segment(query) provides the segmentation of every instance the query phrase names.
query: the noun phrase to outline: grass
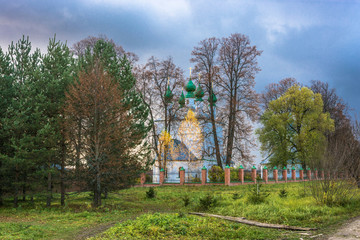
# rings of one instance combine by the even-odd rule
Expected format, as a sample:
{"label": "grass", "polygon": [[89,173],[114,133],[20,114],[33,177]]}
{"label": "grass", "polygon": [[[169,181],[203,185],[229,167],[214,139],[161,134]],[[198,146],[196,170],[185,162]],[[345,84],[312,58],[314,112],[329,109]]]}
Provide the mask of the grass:
{"label": "grass", "polygon": [[[51,208],[45,208],[45,198],[40,194],[36,196],[35,205],[25,202],[20,203],[21,207],[17,209],[12,208],[10,200],[0,210],[0,239],[75,239],[80,236],[84,237],[83,233],[88,230],[104,227],[105,228],[116,224],[103,233],[92,237],[96,239],[162,239],[283,239],[299,239],[298,233],[273,229],[264,229],[212,218],[206,218],[185,214],[189,212],[198,210],[200,199],[209,194],[214,196],[217,200],[217,204],[210,208],[206,212],[222,215],[244,217],[256,221],[305,227],[319,228],[319,232],[324,232],[336,225],[360,214],[360,202],[358,197],[346,205],[330,207],[317,204],[314,200],[304,189],[303,183],[289,183],[285,184],[273,184],[265,185],[260,189],[271,193],[264,203],[252,204],[247,201],[248,197],[249,186],[185,186],[164,186],[154,188],[156,192],[156,197],[152,199],[146,198],[146,192],[150,188],[132,188],[109,194],[108,199],[104,199],[101,208],[91,209],[91,198],[88,193],[67,196],[65,208],[56,204]],[[279,192],[285,188],[288,194],[286,198],[279,198]],[[189,201],[186,207],[184,203],[184,196],[188,196]],[[59,203],[59,195],[54,195],[54,202]]]}

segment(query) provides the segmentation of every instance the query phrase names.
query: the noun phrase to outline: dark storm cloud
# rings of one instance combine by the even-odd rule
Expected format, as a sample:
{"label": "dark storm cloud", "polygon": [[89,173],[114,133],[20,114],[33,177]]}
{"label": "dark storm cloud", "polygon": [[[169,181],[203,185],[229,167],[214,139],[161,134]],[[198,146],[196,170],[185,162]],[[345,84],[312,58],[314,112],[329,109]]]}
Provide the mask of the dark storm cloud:
{"label": "dark storm cloud", "polygon": [[261,92],[266,85],[286,77],[294,77],[306,84],[311,80],[320,80],[329,82],[348,103],[359,112],[360,108],[360,100],[357,93],[360,88],[359,76],[360,34],[358,27],[360,23],[360,1],[321,1],[237,1],[233,0],[221,1],[201,0],[197,1],[179,0],[168,1],[164,0],[128,0],[30,1],[8,1],[0,0],[0,46],[5,50],[10,42],[19,39],[23,34],[29,35],[33,45],[45,49],[49,38],[56,34],[59,40],[66,41],[70,45],[90,35],[97,36],[101,33],[113,39],[128,51],[136,52],[144,62],[152,55],[162,58],[172,55],[175,62],[188,71],[191,50],[202,40],[209,37],[226,37],[233,33],[242,33],[249,36],[252,44],[264,51],[258,61],[262,70],[257,77],[257,90]]}

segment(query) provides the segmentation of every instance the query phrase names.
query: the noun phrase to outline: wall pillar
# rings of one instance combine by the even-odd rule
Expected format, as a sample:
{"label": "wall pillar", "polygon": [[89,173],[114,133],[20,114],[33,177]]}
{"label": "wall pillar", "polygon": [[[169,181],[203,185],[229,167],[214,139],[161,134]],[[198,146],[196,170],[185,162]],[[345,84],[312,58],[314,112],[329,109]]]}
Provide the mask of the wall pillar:
{"label": "wall pillar", "polygon": [[180,185],[184,185],[185,181],[185,170],[182,166],[180,169]]}
{"label": "wall pillar", "polygon": [[164,181],[165,177],[165,170],[163,169],[160,170],[160,175],[159,184],[162,185]]}
{"label": "wall pillar", "polygon": [[312,180],[311,171],[311,170],[309,167],[307,170],[307,174],[308,180]]}
{"label": "wall pillar", "polygon": [[225,184],[226,186],[230,186],[230,168],[227,164],[225,168],[225,169],[224,173],[225,171]]}
{"label": "wall pillar", "polygon": [[263,179],[267,185],[268,182],[268,170],[266,166],[265,166],[263,170]]}
{"label": "wall pillar", "polygon": [[238,174],[239,178],[239,181],[242,183],[240,184],[244,184],[244,169],[242,165],[240,165]]}
{"label": "wall pillar", "polygon": [[273,173],[273,177],[275,181],[275,183],[278,183],[278,172],[277,167],[274,167]]}
{"label": "wall pillar", "polygon": [[256,182],[256,176],[257,178],[256,173],[256,167],[254,166],[253,165],[251,174],[252,178],[252,180],[255,184]]}
{"label": "wall pillar", "polygon": [[299,170],[300,180],[304,180],[304,172],[302,168]]}
{"label": "wall pillar", "polygon": [[293,181],[296,181],[296,171],[294,167],[292,167],[291,174],[291,176]]}
{"label": "wall pillar", "polygon": [[142,187],[145,183],[146,181],[146,175],[143,171],[140,176],[140,183]]}
{"label": "wall pillar", "polygon": [[314,177],[317,181],[318,178],[318,171],[315,167],[315,172]]}
{"label": "wall pillar", "polygon": [[207,178],[207,168],[204,166],[201,171],[201,184],[204,185],[206,184]]}
{"label": "wall pillar", "polygon": [[325,175],[324,170],[321,170],[321,179],[324,180],[325,179]]}
{"label": "wall pillar", "polygon": [[287,169],[288,168],[284,167],[282,172],[282,176],[284,181],[287,182]]}

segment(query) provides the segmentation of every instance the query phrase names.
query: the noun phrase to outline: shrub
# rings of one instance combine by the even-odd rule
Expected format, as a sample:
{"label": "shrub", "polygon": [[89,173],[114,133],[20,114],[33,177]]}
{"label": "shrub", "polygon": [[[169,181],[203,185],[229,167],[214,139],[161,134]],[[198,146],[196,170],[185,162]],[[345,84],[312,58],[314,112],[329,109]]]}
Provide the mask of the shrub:
{"label": "shrub", "polygon": [[216,166],[212,166],[210,170],[209,171],[209,178],[211,182],[224,182],[224,170],[220,168],[222,167]]}
{"label": "shrub", "polygon": [[257,204],[265,202],[265,201],[270,194],[270,193],[261,189],[262,188],[262,184],[252,184],[254,185],[250,185],[249,188],[248,202],[253,204]]}
{"label": "shrub", "polygon": [[212,195],[210,193],[205,196],[199,199],[200,200],[199,204],[198,209],[201,210],[205,211],[211,208],[216,206],[218,202],[216,198]]}
{"label": "shrub", "polygon": [[187,207],[190,203],[190,199],[189,195],[186,195],[182,197],[183,202],[185,207]]}
{"label": "shrub", "polygon": [[311,193],[315,200],[319,203],[324,204],[328,206],[339,205],[344,205],[350,202],[350,201],[355,195],[357,190],[357,186],[355,182],[351,180],[333,179],[328,179],[320,181],[311,181],[310,186]]}
{"label": "shrub", "polygon": [[252,181],[251,172],[244,172],[244,181]]}
{"label": "shrub", "polygon": [[235,200],[242,198],[243,196],[238,193],[235,192],[234,194],[233,192],[232,199]]}
{"label": "shrub", "polygon": [[198,177],[191,177],[191,182],[201,182],[201,179]]}
{"label": "shrub", "polygon": [[147,174],[146,175],[145,182],[150,183],[152,182],[152,176],[151,176]]}
{"label": "shrub", "polygon": [[150,199],[155,198],[156,194],[155,189],[152,187],[150,187],[148,191],[146,193],[146,197]]}
{"label": "shrub", "polygon": [[280,190],[279,193],[279,197],[282,198],[286,198],[288,194],[287,190],[284,188]]}

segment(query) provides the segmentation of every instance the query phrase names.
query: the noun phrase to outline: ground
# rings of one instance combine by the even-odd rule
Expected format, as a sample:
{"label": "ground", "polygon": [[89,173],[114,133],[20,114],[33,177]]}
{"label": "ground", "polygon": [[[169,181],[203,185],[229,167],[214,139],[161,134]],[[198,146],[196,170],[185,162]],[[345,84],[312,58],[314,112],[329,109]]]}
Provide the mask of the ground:
{"label": "ground", "polygon": [[[350,202],[341,206],[334,206],[330,207],[316,203],[309,193],[308,187],[302,183],[288,183],[286,184],[270,184],[262,187],[263,191],[271,193],[264,203],[254,204],[248,202],[249,191],[251,186],[204,186],[200,187],[178,186],[166,186],[154,188],[157,196],[153,199],[147,199],[145,193],[150,188],[133,188],[116,192],[109,194],[109,198],[103,200],[103,206],[97,209],[91,207],[91,193],[72,194],[68,196],[64,207],[59,206],[59,196],[55,195],[53,208],[45,208],[46,198],[40,194],[36,197],[34,206],[27,202],[21,202],[19,209],[11,208],[11,199],[7,199],[5,207],[0,208],[0,239],[145,239],[280,239],[325,239],[334,235],[340,237],[349,231],[341,228],[339,234],[333,231],[341,225],[354,229],[360,224],[359,220],[355,219],[355,225],[347,222],[360,215],[360,198],[356,197]],[[192,211],[200,211],[227,216],[245,217],[250,220],[276,224],[283,224],[301,227],[317,228],[319,230],[307,232],[296,232],[281,230],[260,228],[213,218],[206,218],[186,214]],[[206,210],[200,210],[200,200],[209,194],[216,199],[218,203]],[[286,198],[279,197],[279,192],[282,188],[286,190],[288,194]],[[189,198],[189,205],[184,206],[185,198]],[[358,234],[350,232],[354,237]]]}

